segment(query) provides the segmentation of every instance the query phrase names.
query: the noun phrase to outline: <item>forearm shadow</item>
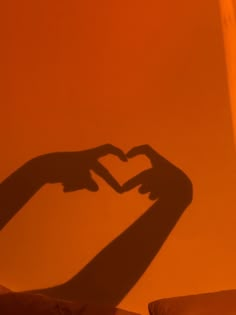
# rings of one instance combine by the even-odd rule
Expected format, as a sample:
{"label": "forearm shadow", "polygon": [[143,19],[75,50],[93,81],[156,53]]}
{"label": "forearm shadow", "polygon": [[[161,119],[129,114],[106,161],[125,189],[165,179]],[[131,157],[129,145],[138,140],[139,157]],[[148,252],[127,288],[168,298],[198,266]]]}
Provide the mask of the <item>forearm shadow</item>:
{"label": "forearm shadow", "polygon": [[[127,229],[109,244],[97,255],[76,275],[66,283],[50,288],[41,289],[30,291],[36,293],[42,293],[53,297],[74,300],[80,300],[85,302],[105,304],[113,306],[118,305],[143,274],[151,262],[157,254],[187,206],[191,203],[192,197],[192,185],[186,175],[159,156],[155,155],[153,158],[160,164],[159,184],[154,178],[152,185],[160,185],[161,191],[158,201],[154,204],[137,220]],[[77,175],[72,171],[68,173],[68,160],[61,160],[58,166],[52,159],[39,158],[29,161],[10,176],[1,184],[0,193],[1,220],[0,225],[1,228],[6,225],[9,221],[21,208],[44,184],[50,180],[49,175],[53,168],[55,174],[59,174],[63,173],[63,179],[69,180],[69,182],[76,183]]]}
{"label": "forearm shadow", "polygon": [[191,203],[192,197],[192,187],[188,183],[184,189],[169,192],[169,198],[161,198],[154,204],[137,220],[126,230],[115,239],[97,255],[75,276],[70,280],[64,284],[46,289],[31,291],[37,293],[46,294],[53,297],[74,300],[79,300],[90,303],[100,303],[113,306],[117,306],[140,278],[148,267],[151,262],[157,254],[187,206]]}

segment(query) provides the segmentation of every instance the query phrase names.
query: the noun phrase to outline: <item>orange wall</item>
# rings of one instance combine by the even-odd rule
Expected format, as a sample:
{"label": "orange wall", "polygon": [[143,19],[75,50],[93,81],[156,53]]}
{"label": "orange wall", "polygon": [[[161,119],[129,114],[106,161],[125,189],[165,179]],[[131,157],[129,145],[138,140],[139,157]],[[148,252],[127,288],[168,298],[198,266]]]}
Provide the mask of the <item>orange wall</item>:
{"label": "orange wall", "polygon": [[[1,105],[0,109],[1,135],[0,178],[3,179],[23,163],[36,155],[52,151],[80,150],[110,142],[126,150],[137,144],[148,143],[188,174],[194,183],[194,200],[146,272],[122,302],[120,306],[138,312],[147,313],[147,302],[162,297],[234,288],[236,281],[235,229],[236,219],[235,209],[236,197],[235,193],[236,175],[233,136],[219,7],[215,0],[181,0],[169,2],[153,0],[87,1],[48,1],[10,0],[0,3],[2,48],[0,52],[1,59]],[[99,179],[101,189],[96,195],[85,191],[68,194],[63,194],[60,186],[45,186],[0,233],[0,283],[19,291],[51,286],[64,282],[75,274],[84,266],[105,246],[145,211],[151,203],[135,190],[121,196],[115,193]],[[146,160],[140,159],[125,166],[111,157],[103,160],[121,181],[147,166]]]}
{"label": "orange wall", "polygon": [[226,59],[227,63],[227,67],[229,86],[231,104],[235,138],[236,140],[236,61],[235,57],[236,53],[236,0],[219,0],[221,11],[222,25],[224,37],[225,51]]}

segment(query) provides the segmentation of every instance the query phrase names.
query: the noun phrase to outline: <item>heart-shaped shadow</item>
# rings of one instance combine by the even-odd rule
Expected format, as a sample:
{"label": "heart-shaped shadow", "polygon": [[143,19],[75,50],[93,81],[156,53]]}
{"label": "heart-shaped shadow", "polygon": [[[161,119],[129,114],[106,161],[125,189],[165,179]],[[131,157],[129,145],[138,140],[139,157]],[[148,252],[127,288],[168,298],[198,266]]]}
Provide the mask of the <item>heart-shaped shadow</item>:
{"label": "heart-shaped shadow", "polygon": [[147,169],[151,168],[151,164],[149,159],[144,155],[140,155],[135,157],[131,159],[131,157],[125,164],[122,160],[121,162],[116,156],[111,155],[100,158],[99,160],[104,167],[109,170],[113,177],[117,180],[121,187],[123,186],[125,182],[134,177],[138,174]]}
{"label": "heart-shaped shadow", "polygon": [[93,258],[79,273],[66,283],[50,288],[32,291],[38,293],[45,294],[53,297],[72,300],[78,300],[90,303],[104,304],[113,306],[117,306],[141,277],[162,246],[184,211],[192,200],[192,185],[190,180],[183,172],[161,156],[148,146],[143,146],[132,149],[128,154],[129,159],[139,154],[146,154],[152,163],[152,168],[143,171],[126,182],[122,187],[123,192],[130,190],[137,186],[140,186],[139,191],[142,193],[150,192],[150,199],[159,199],[144,214]]}
{"label": "heart-shaped shadow", "polygon": [[[98,186],[91,176],[90,169],[100,176],[120,194],[138,186],[140,193],[149,193],[149,198],[153,200],[158,199],[146,212],[91,260],[79,273],[66,283],[50,288],[31,291],[37,293],[42,293],[54,297],[72,300],[79,300],[91,303],[103,303],[113,306],[117,306],[142,275],[156,255],[186,208],[192,202],[192,184],[186,174],[156,152],[150,146],[146,145],[133,148],[126,155],[120,150],[108,144],[97,148],[79,152],[67,152],[53,153],[38,157],[28,162],[3,181],[0,188],[0,207],[5,210],[1,214],[1,229],[5,226],[9,221],[36,192],[46,183],[61,183],[71,191],[84,188],[97,192]],[[97,160],[103,156],[110,153],[116,155],[123,160],[129,159],[141,154],[147,156],[153,166],[129,179],[121,186],[111,173]]]}

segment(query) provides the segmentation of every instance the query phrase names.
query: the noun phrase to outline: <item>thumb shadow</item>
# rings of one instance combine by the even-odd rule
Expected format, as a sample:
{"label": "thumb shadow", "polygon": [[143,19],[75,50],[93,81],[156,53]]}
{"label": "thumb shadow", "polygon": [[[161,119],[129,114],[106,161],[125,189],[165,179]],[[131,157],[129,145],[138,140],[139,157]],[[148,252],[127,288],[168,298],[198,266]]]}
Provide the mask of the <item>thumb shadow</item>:
{"label": "thumb shadow", "polygon": [[36,293],[45,294],[52,297],[73,300],[79,300],[89,303],[104,304],[112,306],[117,306],[141,277],[159,251],[163,244],[185,210],[192,200],[192,186],[191,182],[185,174],[168,162],[162,165],[162,174],[168,174],[168,178],[165,178],[166,182],[175,184],[168,186],[159,198],[145,213],[94,257],[81,271],[65,283],[54,287],[29,291]]}
{"label": "thumb shadow", "polygon": [[[34,293],[45,294],[52,297],[71,300],[79,300],[90,303],[105,304],[113,306],[117,306],[140,278],[156,255],[186,208],[192,201],[192,183],[185,174],[153,151],[144,146],[142,154],[148,154],[153,163],[159,163],[158,172],[154,177],[150,176],[147,184],[160,190],[159,198],[146,212],[121,234],[111,242],[99,253],[79,272],[66,283],[52,287],[28,291]],[[55,178],[55,182],[63,182],[73,184],[69,189],[84,189],[83,178],[79,177],[80,172],[73,172],[78,163],[78,158],[83,167],[90,168],[89,158],[95,159],[106,154],[114,154],[124,158],[120,151],[109,144],[98,148],[82,152],[68,152],[50,154],[36,158],[28,162],[3,181],[0,186],[0,204],[2,209],[0,227],[3,228],[24,205],[43,185],[51,180],[51,173]],[[114,188],[118,187],[113,177],[103,169],[99,172]]]}

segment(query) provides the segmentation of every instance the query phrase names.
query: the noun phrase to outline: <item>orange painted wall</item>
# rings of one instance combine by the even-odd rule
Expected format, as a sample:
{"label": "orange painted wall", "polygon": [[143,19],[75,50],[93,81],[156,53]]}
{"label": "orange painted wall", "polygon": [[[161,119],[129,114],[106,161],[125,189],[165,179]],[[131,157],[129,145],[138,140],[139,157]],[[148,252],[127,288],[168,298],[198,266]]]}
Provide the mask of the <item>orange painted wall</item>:
{"label": "orange painted wall", "polygon": [[234,128],[234,134],[236,139],[236,61],[235,57],[236,53],[236,0],[220,0],[220,4],[222,23],[224,38],[225,54],[227,65],[228,80],[232,113]]}
{"label": "orange painted wall", "polygon": [[[0,75],[0,111],[1,133],[0,178],[3,179],[26,161],[39,154],[56,151],[80,150],[110,142],[126,150],[138,144],[148,143],[188,174],[194,184],[194,201],[184,214],[147,271],[121,303],[121,307],[146,314],[148,301],[163,297],[234,288],[236,284],[235,226],[236,222],[235,206],[236,200],[235,190],[236,174],[231,111],[230,107],[220,14],[217,2],[212,0],[191,1],[183,0],[168,2],[154,0],[88,1],[51,1],[8,0],[0,3],[2,49],[0,53],[1,70]],[[60,186],[45,186],[0,233],[0,283],[19,291],[52,286],[66,281],[90,261],[98,252],[142,214],[151,205],[149,201],[135,190],[121,196],[115,193],[98,178],[101,188],[99,192],[93,194],[85,191],[68,194],[63,194]],[[112,158],[107,158],[103,161],[121,181],[147,166],[146,160],[140,158],[126,166]]]}

